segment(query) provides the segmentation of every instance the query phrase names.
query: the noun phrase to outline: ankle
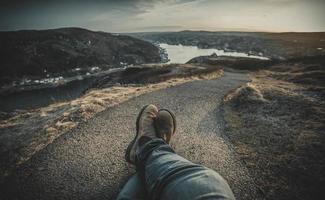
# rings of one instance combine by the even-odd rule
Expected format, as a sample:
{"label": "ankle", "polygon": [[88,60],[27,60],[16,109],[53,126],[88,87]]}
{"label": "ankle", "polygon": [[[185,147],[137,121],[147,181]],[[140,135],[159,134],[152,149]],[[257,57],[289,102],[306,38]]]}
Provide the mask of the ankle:
{"label": "ankle", "polygon": [[139,143],[138,141],[139,146],[143,146],[144,145],[152,140],[152,138],[147,136],[143,136],[139,138]]}

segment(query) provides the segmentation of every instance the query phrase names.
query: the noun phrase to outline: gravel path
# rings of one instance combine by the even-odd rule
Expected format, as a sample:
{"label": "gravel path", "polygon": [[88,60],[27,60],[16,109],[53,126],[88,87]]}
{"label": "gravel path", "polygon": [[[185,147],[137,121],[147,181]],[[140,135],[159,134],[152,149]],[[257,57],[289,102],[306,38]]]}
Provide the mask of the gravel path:
{"label": "gravel path", "polygon": [[223,77],[213,80],[197,81],[150,93],[134,98],[118,106],[106,110],[87,122],[80,125],[75,129],[61,137],[37,154],[19,169],[14,177],[10,178],[1,189],[2,195],[9,195],[11,199],[113,199],[133,171],[124,160],[124,152],[127,145],[133,137],[136,117],[143,105],[150,103],[173,110],[178,120],[178,129],[174,143],[177,153],[196,163],[200,163],[217,171],[228,181],[238,199],[258,199],[258,192],[247,170],[236,157],[230,144],[222,133],[223,123],[220,115],[219,106],[224,95],[231,90],[248,81],[248,75],[226,71]]}

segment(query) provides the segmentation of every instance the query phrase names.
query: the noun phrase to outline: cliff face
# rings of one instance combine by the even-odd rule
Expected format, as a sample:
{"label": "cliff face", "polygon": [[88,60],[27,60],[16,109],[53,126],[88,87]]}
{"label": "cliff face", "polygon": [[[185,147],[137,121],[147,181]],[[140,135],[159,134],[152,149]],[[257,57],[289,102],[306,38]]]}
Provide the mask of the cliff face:
{"label": "cliff face", "polygon": [[7,32],[0,32],[0,78],[2,82],[11,80],[15,78],[30,77],[30,76],[41,77],[50,76],[63,73],[76,68],[82,69],[97,66],[104,68],[109,68],[120,67],[121,65],[132,64],[151,63],[160,61],[159,49],[153,45],[147,42],[127,36],[117,35],[101,32],[95,32],[79,28],[63,28],[57,29],[36,31],[32,30]]}

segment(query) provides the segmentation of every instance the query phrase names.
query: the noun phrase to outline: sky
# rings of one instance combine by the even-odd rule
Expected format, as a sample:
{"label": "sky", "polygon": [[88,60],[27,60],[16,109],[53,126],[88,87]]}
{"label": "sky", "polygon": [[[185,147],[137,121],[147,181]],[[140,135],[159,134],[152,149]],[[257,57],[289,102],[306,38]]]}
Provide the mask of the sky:
{"label": "sky", "polygon": [[52,1],[44,0],[11,0],[11,1],[0,1],[0,31],[28,29],[48,29],[64,27],[81,27],[97,31],[116,32],[143,32],[166,31],[197,30],[218,31],[256,31],[279,32],[312,32],[325,31],[325,0],[56,0]]}

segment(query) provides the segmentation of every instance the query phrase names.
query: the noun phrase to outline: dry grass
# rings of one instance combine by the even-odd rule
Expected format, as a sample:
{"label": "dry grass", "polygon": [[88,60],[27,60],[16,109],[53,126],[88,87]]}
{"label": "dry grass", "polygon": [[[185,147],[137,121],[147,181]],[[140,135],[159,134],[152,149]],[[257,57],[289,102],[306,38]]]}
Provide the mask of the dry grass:
{"label": "dry grass", "polygon": [[275,79],[277,72],[271,71],[259,71],[261,72],[251,74],[252,81],[233,91],[224,98],[224,103],[223,107],[226,126],[225,134],[229,135],[229,139],[234,145],[234,149],[253,175],[257,184],[261,189],[267,199],[322,199],[325,195],[323,191],[320,187],[323,183],[325,175],[321,168],[325,166],[325,162],[324,158],[325,152],[323,145],[325,141],[324,135],[322,132],[325,128],[325,104],[324,99],[320,97],[318,92],[310,90],[310,85],[296,84],[292,82],[283,81],[286,79]]}
{"label": "dry grass", "polygon": [[[115,86],[110,88],[100,89],[94,89],[89,91],[81,97],[76,99],[69,102],[54,104],[44,108],[40,109],[41,114],[39,115],[42,116],[47,115],[47,112],[51,112],[61,106],[68,105],[71,107],[70,111],[64,113],[64,117],[67,118],[73,113],[78,110],[82,119],[88,119],[92,117],[97,113],[102,111],[110,107],[115,106],[131,98],[147,93],[185,83],[191,81],[207,79],[213,79],[218,77],[222,75],[221,71],[210,73],[203,75],[194,76],[183,78],[176,78],[170,79],[164,82],[139,86],[129,86],[125,87],[121,86]],[[77,107],[79,109],[74,109]]]}

